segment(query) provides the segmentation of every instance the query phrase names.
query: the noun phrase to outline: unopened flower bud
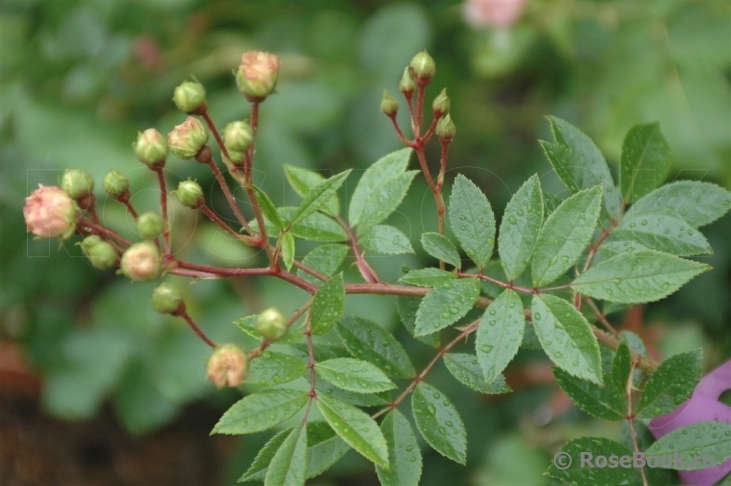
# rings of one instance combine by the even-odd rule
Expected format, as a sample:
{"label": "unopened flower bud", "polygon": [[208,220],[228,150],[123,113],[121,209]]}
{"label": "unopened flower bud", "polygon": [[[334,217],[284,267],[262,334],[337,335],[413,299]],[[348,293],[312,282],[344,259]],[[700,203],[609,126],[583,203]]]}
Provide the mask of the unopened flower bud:
{"label": "unopened flower bud", "polygon": [[174,314],[184,309],[184,303],[182,293],[179,287],[166,281],[154,289],[151,300],[151,305],[156,312],[163,314]]}
{"label": "unopened flower bud", "polygon": [[241,63],[235,75],[237,85],[240,92],[250,98],[261,99],[274,92],[277,82],[280,65],[280,61],[278,57],[270,53],[258,51],[248,51],[242,56]]}
{"label": "unopened flower bud", "polygon": [[39,184],[39,188],[32,192],[25,200],[23,212],[28,231],[41,238],[50,238],[56,236],[62,239],[68,238],[73,232],[77,206],[68,194],[59,187],[53,186],[44,186]]}
{"label": "unopened flower bud", "polygon": [[164,163],[168,153],[168,145],[163,135],[154,128],[150,128],[138,134],[137,139],[133,145],[135,153],[139,160],[148,165],[158,165]]}
{"label": "unopened flower bud", "polygon": [[207,378],[212,381],[217,388],[221,388],[225,386],[232,387],[236,387],[242,384],[248,368],[248,355],[237,346],[232,344],[227,344],[216,349],[208,360],[207,369]]}
{"label": "unopened flower bud", "polygon": [[228,153],[229,153],[229,157],[231,161],[234,165],[242,165],[244,161],[245,153],[243,152],[238,151],[234,150],[229,150]]}
{"label": "unopened flower bud", "polygon": [[432,106],[433,111],[436,116],[440,117],[450,112],[451,104],[449,96],[447,94],[445,87],[433,101]]}
{"label": "unopened flower bud", "polygon": [[87,173],[77,169],[67,169],[61,179],[61,189],[69,195],[72,199],[77,200],[87,196],[92,193],[94,185],[94,179]]}
{"label": "unopened flower bud", "polygon": [[288,328],[285,317],[280,312],[277,308],[272,307],[265,310],[258,315],[256,323],[256,331],[269,341],[276,341],[282,338],[287,332]]}
{"label": "unopened flower bud", "polygon": [[429,55],[427,51],[423,50],[415,55],[410,62],[409,67],[411,73],[414,77],[423,82],[427,82],[435,75],[436,69],[436,64],[433,58]]}
{"label": "unopened flower bud", "polygon": [[139,215],[137,221],[137,230],[140,235],[145,238],[155,238],[161,235],[164,229],[162,218],[156,212],[149,211]]}
{"label": "unopened flower bud", "polygon": [[200,83],[195,81],[185,81],[176,87],[174,91],[173,101],[178,109],[187,114],[195,113],[206,105],[206,94],[204,86]]}
{"label": "unopened flower bud", "polygon": [[193,117],[189,117],[181,124],[176,126],[172,131],[168,133],[168,143],[171,151],[177,156],[182,159],[189,159],[194,157],[206,144],[209,136],[207,131],[200,121]]}
{"label": "unopened flower bud", "polygon": [[117,252],[113,245],[108,242],[104,241],[97,235],[92,235],[87,237],[81,242],[76,244],[80,247],[85,256],[87,256],[92,265],[96,268],[102,270],[110,268],[116,264],[118,257]]}
{"label": "unopened flower bud", "polygon": [[245,121],[235,121],[228,124],[224,130],[224,143],[228,151],[245,152],[251,145],[253,141],[253,131],[250,125]]}
{"label": "unopened flower bud", "polygon": [[204,196],[202,188],[196,181],[189,180],[179,182],[176,194],[178,198],[183,205],[192,209],[196,209],[204,203]]}
{"label": "unopened flower bud", "polygon": [[129,187],[130,183],[128,178],[116,170],[112,169],[105,176],[103,180],[103,186],[106,193],[116,199],[124,199],[125,197],[129,197]]}
{"label": "unopened flower bud", "polygon": [[440,118],[437,124],[436,128],[436,132],[437,136],[441,139],[448,140],[453,138],[456,132],[456,128],[449,114],[446,114]]}
{"label": "unopened flower bud", "polygon": [[399,91],[407,96],[412,93],[416,90],[416,85],[412,77],[408,66],[404,70],[401,80],[399,82]]}
{"label": "unopened flower bud", "polygon": [[155,279],[159,276],[161,269],[161,256],[157,247],[153,244],[149,242],[141,242],[133,245],[128,248],[123,255],[121,261],[121,273],[134,281],[147,281]]}
{"label": "unopened flower bud", "polygon": [[399,107],[398,103],[395,98],[393,98],[387,90],[384,90],[383,98],[380,105],[380,109],[382,113],[391,118],[396,116]]}

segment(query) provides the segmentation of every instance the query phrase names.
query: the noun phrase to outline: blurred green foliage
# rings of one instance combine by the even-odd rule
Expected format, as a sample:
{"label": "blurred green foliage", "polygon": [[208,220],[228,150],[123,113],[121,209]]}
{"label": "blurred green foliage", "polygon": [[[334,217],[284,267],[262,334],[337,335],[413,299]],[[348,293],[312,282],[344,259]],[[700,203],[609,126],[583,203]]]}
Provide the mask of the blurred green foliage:
{"label": "blurred green foliage", "polygon": [[[428,97],[448,86],[458,136],[452,145],[450,177],[458,170],[483,186],[499,216],[510,195],[529,174],[539,172],[545,189],[559,193],[562,185],[550,170],[536,140],[549,137],[545,115],[555,114],[585,129],[616,168],[623,135],[635,123],[659,121],[675,157],[671,176],[717,182],[731,189],[731,3],[708,0],[563,0],[529,1],[520,22],[508,29],[472,29],[465,24],[459,1],[405,2],[331,0],[324,2],[240,2],[232,0],[103,1],[1,0],[0,15],[0,337],[22,342],[34,367],[44,376],[43,401],[49,413],[75,419],[91,417],[108,398],[126,428],[140,434],[166,424],[190,400],[233,401],[235,393],[218,393],[203,379],[207,350],[180,320],[155,314],[148,303],[153,284],[135,284],[92,268],[72,242],[33,241],[25,232],[21,211],[24,197],[39,183],[55,184],[67,166],[89,171],[98,182],[113,167],[131,178],[135,205],[144,210],[156,208],[152,175],[135,160],[130,145],[137,131],[152,126],[165,133],[185,118],[170,102],[174,86],[192,74],[207,87],[210,111],[219,126],[246,116],[247,105],[235,89],[231,71],[247,49],[270,50],[284,62],[277,93],[263,105],[256,157],[257,178],[279,206],[296,200],[284,183],[283,164],[320,169],[326,174],[352,168],[359,170],[399,145],[387,120],[378,110],[383,88],[395,93],[404,66],[415,52],[428,47],[439,67]],[[579,435],[622,436],[616,426],[587,420],[579,411],[563,412],[553,386],[533,384],[489,403],[449,381],[445,369],[437,368],[432,379],[460,406],[470,441],[466,470],[432,453],[426,459],[422,484],[544,484],[541,474],[558,444]],[[710,366],[731,355],[731,215],[706,229],[716,255],[703,260],[715,267],[666,301],[646,308],[645,320],[662,356],[704,345]],[[271,305],[291,314],[305,294],[276,280],[209,281],[186,286],[189,311],[215,341],[246,341],[231,321]],[[178,250],[188,260],[226,265],[253,265],[260,257],[238,246],[184,208],[173,206]],[[436,227],[432,203],[422,179],[393,221],[417,242],[419,235]],[[395,300],[370,296],[349,296],[346,311],[366,315],[390,329],[396,329]],[[109,225],[134,238],[134,226],[120,207],[99,193],[99,210]],[[195,162],[170,161],[168,180],[196,178],[210,191],[214,180]],[[393,281],[403,260],[382,256],[371,261],[382,277]],[[368,466],[351,452],[330,475],[357,475]],[[404,342],[420,367],[427,362],[432,351],[418,343]],[[215,211],[230,218],[219,191],[207,194]],[[529,367],[541,362],[540,353],[520,352],[519,361]],[[241,453],[250,459],[257,450],[252,442]]]}

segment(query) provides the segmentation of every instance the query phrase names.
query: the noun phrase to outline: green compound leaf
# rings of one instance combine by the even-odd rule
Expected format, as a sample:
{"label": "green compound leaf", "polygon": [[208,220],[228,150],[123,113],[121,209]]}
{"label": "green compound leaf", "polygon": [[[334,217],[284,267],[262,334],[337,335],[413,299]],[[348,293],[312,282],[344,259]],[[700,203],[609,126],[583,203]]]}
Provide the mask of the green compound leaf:
{"label": "green compound leaf", "polygon": [[695,470],[707,468],[703,460],[713,456],[714,465],[722,464],[731,457],[731,424],[714,421],[696,423],[677,429],[658,439],[646,452],[646,456],[655,456],[661,464],[673,463],[669,469],[678,470]]}
{"label": "green compound leaf", "polygon": [[457,275],[453,272],[446,271],[436,268],[427,268],[423,269],[414,270],[401,277],[400,281],[407,284],[424,287],[432,287],[456,279]]}
{"label": "green compound leaf", "polygon": [[731,192],[714,184],[695,181],[678,181],[663,186],[648,194],[631,206],[627,212],[625,218],[633,218],[653,214],[665,214],[685,221],[694,228],[702,227],[720,218],[731,209]]}
{"label": "green compound leaf", "polygon": [[611,381],[610,383],[616,393],[623,395],[626,395],[626,387],[631,369],[631,358],[629,346],[623,339],[617,349],[614,357],[612,361],[611,372]]}
{"label": "green compound leaf", "polygon": [[284,440],[275,454],[270,463],[265,476],[264,486],[304,486],[307,467],[307,433],[306,426],[301,426],[294,428]]}
{"label": "green compound leaf", "polygon": [[[577,486],[615,485],[629,484],[635,472],[631,464],[631,451],[623,445],[610,439],[593,437],[580,437],[563,446],[555,455],[552,464],[546,472],[547,475],[560,481]],[[609,464],[600,467],[603,463],[599,456],[605,457],[608,462],[613,456],[617,461],[626,456],[625,463]]]}
{"label": "green compound leaf", "polygon": [[308,398],[308,393],[303,391],[288,389],[275,389],[254,393],[240,400],[227,410],[212,430],[212,434],[216,433],[232,435],[246,434],[263,431],[272,428],[293,416],[306,405]]}
{"label": "green compound leaf", "polygon": [[298,223],[321,209],[324,205],[328,204],[329,200],[334,196],[336,197],[337,190],[341,187],[347,177],[351,173],[352,168],[323,181],[313,188],[309,190],[292,217],[290,224]]}
{"label": "green compound leaf", "polygon": [[345,299],[345,291],[342,272],[336,276],[331,278],[320,286],[315,294],[310,313],[311,325],[312,334],[323,334],[329,331],[336,323],[344,311]]}
{"label": "green compound leaf", "polygon": [[261,356],[250,361],[249,373],[246,379],[247,383],[262,386],[271,386],[283,384],[294,380],[302,376],[307,369],[304,361],[291,355],[270,351],[265,351]]}
{"label": "green compound leaf", "polygon": [[281,246],[283,263],[287,271],[289,271],[293,264],[295,256],[295,242],[294,238],[291,233],[288,232],[281,235],[282,242]]}
{"label": "green compound leaf", "polygon": [[622,253],[594,265],[572,282],[572,288],[577,292],[607,301],[625,303],[641,303],[659,300],[674,292],[696,275],[711,268],[707,265],[650,250],[640,250],[638,251]]}
{"label": "green compound leaf", "polygon": [[662,214],[637,214],[631,217],[627,216],[622,219],[613,233],[614,241],[624,241],[637,242],[651,249],[681,256],[686,255],[709,254],[713,253],[711,246],[703,235],[683,220],[670,215]]}
{"label": "green compound leaf", "polygon": [[402,322],[407,331],[419,341],[431,347],[438,348],[440,344],[439,333],[423,336],[414,336],[415,330],[416,315],[421,304],[422,299],[417,297],[398,296],[396,301],[397,305],[397,311]]}
{"label": "green compound leaf", "polygon": [[396,387],[380,369],[374,365],[368,362],[351,358],[337,358],[317,363],[316,362],[315,369],[316,373],[323,378],[333,384],[343,389],[360,393],[374,393],[389,390]]}
{"label": "green compound leaf", "polygon": [[401,378],[412,378],[415,374],[415,370],[405,350],[392,334],[374,322],[364,318],[352,316],[344,316],[338,322],[337,331],[347,349],[354,357],[371,363],[384,371],[389,376]]}
{"label": "green compound leaf", "polygon": [[[348,237],[344,230],[336,221],[322,213],[314,213],[293,225],[289,231],[295,237],[307,240],[327,242],[333,242],[346,241]],[[292,221],[297,209],[296,207],[282,207],[277,210],[285,226]],[[266,230],[269,235],[277,234],[278,230],[266,217]],[[258,231],[258,225],[255,220],[250,222],[250,225],[254,231]]]}
{"label": "green compound leaf", "polygon": [[507,206],[500,226],[498,240],[498,250],[505,275],[511,281],[520,276],[528,265],[533,254],[543,220],[543,198],[539,180],[537,175],[532,175],[513,196]]}
{"label": "green compound leaf", "polygon": [[492,207],[483,192],[472,182],[460,173],[455,179],[448,207],[448,218],[451,229],[468,257],[481,269],[487,265],[492,255],[495,239],[496,224]]}
{"label": "green compound leaf", "polygon": [[600,210],[601,192],[599,186],[591,189],[578,192],[563,202],[546,220],[536,244],[532,265],[532,281],[535,286],[544,286],[554,281],[568,270],[577,260],[591,239],[595,229]]}
{"label": "green compound leaf", "polygon": [[421,243],[423,247],[428,254],[457,268],[461,268],[461,259],[456,248],[449,239],[439,233],[431,232],[424,232],[421,237]]}
{"label": "green compound leaf", "polygon": [[412,409],[416,425],[420,433],[432,448],[441,454],[461,464],[465,464],[467,441],[466,432],[461,417],[452,403],[439,390],[421,381],[415,388],[412,395]]}
{"label": "green compound leaf", "polygon": [[548,116],[556,144],[541,143],[545,152],[556,172],[572,193],[593,187],[599,184],[603,185],[603,198],[607,212],[610,216],[617,217],[619,204],[619,195],[616,189],[608,166],[603,156],[592,140],[575,126],[557,117]]}
{"label": "green compound leaf", "polygon": [[676,408],[691,395],[700,379],[702,368],[702,353],[700,349],[689,352],[678,354],[662,362],[654,373],[649,378],[644,388],[636,409],[636,416],[643,418],[649,418],[669,413]]}
{"label": "green compound leaf", "polygon": [[499,376],[516,354],[522,342],[525,328],[525,320],[522,302],[517,293],[512,290],[505,290],[488,307],[480,321],[476,336],[476,352],[486,383],[492,383]]}
{"label": "green compound leaf", "polygon": [[589,324],[584,316],[569,302],[553,295],[541,294],[534,296],[532,300],[532,320],[537,335],[543,348],[551,360],[558,366],[572,375],[602,385],[601,359],[597,340],[593,333]]}
{"label": "green compound leaf", "polygon": [[388,445],[390,471],[376,466],[378,477],[382,486],[418,486],[422,470],[422,456],[414,433],[407,419],[395,408],[386,415],[381,424],[381,428]]}
{"label": "green compound leaf", "polygon": [[476,279],[458,279],[451,282],[447,282],[433,288],[422,300],[416,315],[415,328],[415,336],[421,336],[434,333],[456,322],[467,314],[472,307],[480,292],[480,281]]}
{"label": "green compound leaf", "polygon": [[[570,375],[558,367],[554,367],[552,371],[557,382],[562,389],[570,398],[575,405],[586,413],[595,417],[607,420],[623,420],[626,414],[626,405],[624,396],[619,394],[615,388],[607,385],[602,387],[588,381],[576,378]],[[609,381],[608,376],[606,381]]]}
{"label": "green compound leaf", "polygon": [[[398,207],[407,193],[413,179],[419,171],[413,170],[407,172],[387,181],[381,186],[377,187],[371,191],[365,201],[365,206],[360,213],[357,222],[359,235],[371,227],[379,224],[388,218]],[[355,224],[351,222],[351,225],[355,226]]]}
{"label": "green compound leaf", "polygon": [[366,413],[355,407],[339,400],[318,394],[317,403],[319,411],[337,434],[355,450],[378,466],[389,469],[388,453],[386,441],[376,422]]}
{"label": "green compound leaf", "polygon": [[[285,175],[292,188],[302,197],[306,197],[309,192],[326,180],[323,176],[316,172],[311,170],[295,167],[288,164],[284,164]],[[340,201],[335,193],[320,209],[326,212],[335,215],[340,213]]]}
{"label": "green compound leaf", "polygon": [[661,132],[659,123],[634,125],[626,135],[622,148],[620,167],[620,185],[623,199],[627,202],[634,202],[655,189],[666,177],[671,167],[670,148]]}
{"label": "green compound leaf", "polygon": [[384,187],[386,183],[404,174],[408,165],[409,158],[413,150],[409,148],[405,148],[386,155],[377,161],[364,172],[356,187],[350,200],[349,213],[349,224],[353,227],[357,226],[363,213],[370,202],[368,200],[373,198],[373,194],[379,195],[380,189]]}
{"label": "green compound leaf", "polygon": [[398,229],[392,226],[386,225],[377,225],[366,229],[359,237],[359,244],[364,248],[372,251],[376,253],[392,255],[408,253],[415,253],[408,238]]}
{"label": "green compound leaf", "polygon": [[327,422],[321,421],[307,422],[308,440],[308,457],[307,478],[315,477],[321,474],[337,462],[350,448],[333,430]]}
{"label": "green compound leaf", "polygon": [[491,382],[486,381],[477,357],[474,355],[463,353],[449,353],[444,355],[444,362],[449,372],[460,382],[469,388],[475,391],[486,394],[500,394],[512,391],[505,381],[504,376],[500,374]]}
{"label": "green compound leaf", "polygon": [[263,214],[267,220],[273,224],[280,230],[284,229],[285,226],[275,206],[267,194],[260,188],[254,185],[253,188],[257,202],[258,203]]}
{"label": "green compound leaf", "polygon": [[238,482],[255,481],[263,481],[265,477],[267,469],[272,460],[284,441],[288,438],[293,429],[286,429],[273,436],[264,446],[259,452],[247,471],[239,478]]}
{"label": "green compound leaf", "polygon": [[[315,248],[306,255],[302,261],[303,264],[317,271],[327,277],[332,276],[341,266],[348,252],[348,247],[341,244],[324,244]],[[315,277],[300,269],[297,269],[297,276],[311,283],[320,285],[321,281]]]}

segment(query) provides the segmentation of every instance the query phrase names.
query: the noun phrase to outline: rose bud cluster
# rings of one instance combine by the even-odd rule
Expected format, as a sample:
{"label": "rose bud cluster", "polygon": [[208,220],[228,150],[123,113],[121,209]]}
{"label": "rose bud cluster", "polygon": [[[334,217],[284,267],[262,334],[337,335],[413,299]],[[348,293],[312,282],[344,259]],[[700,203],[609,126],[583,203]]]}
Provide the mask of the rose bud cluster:
{"label": "rose bud cluster", "polygon": [[256,323],[256,330],[261,336],[270,341],[276,341],[282,338],[288,331],[288,327],[285,318],[278,309],[272,307],[263,311],[258,315]]}
{"label": "rose bud cluster", "polygon": [[190,116],[181,124],[176,126],[168,135],[167,140],[170,150],[178,157],[185,160],[195,157],[208,141],[209,136],[208,132],[198,119]]}
{"label": "rose bud cluster", "polygon": [[161,274],[161,257],[159,249],[153,243],[147,242],[142,242],[131,245],[123,254],[120,266],[120,272],[132,280],[142,282],[156,279]]}
{"label": "rose bud cluster", "polygon": [[255,100],[261,100],[270,94],[274,92],[278,78],[280,66],[280,59],[275,55],[270,53],[258,51],[248,51],[242,56],[241,63],[235,75],[237,85],[240,92],[249,98]]}
{"label": "rose bud cluster", "polygon": [[98,235],[90,235],[81,242],[77,243],[84,254],[95,268],[103,270],[113,267],[116,263],[118,258],[118,253],[112,244],[102,240]]}
{"label": "rose bud cluster", "polygon": [[216,349],[209,359],[207,366],[207,378],[212,381],[217,388],[221,388],[225,386],[232,387],[241,386],[248,369],[248,355],[238,347],[232,344],[227,344]]}
{"label": "rose bud cluster", "polygon": [[28,231],[40,238],[58,237],[62,239],[68,238],[74,232],[74,222],[78,208],[71,197],[59,187],[53,186],[44,186],[39,184],[39,188],[32,192],[25,200],[23,212]]}

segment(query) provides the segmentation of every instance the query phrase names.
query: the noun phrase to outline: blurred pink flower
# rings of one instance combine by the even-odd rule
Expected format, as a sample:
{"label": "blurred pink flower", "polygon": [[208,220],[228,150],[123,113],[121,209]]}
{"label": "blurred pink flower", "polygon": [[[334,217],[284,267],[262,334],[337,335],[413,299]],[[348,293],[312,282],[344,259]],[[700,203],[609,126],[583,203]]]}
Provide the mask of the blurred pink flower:
{"label": "blurred pink flower", "polygon": [[463,15],[466,22],[473,27],[508,27],[514,24],[520,17],[525,6],[525,0],[467,0],[463,6]]}
{"label": "blurred pink flower", "polygon": [[41,238],[50,238],[55,236],[66,238],[72,233],[76,210],[76,206],[70,196],[57,186],[44,186],[39,184],[39,188],[31,193],[26,199],[23,211],[28,231]]}

